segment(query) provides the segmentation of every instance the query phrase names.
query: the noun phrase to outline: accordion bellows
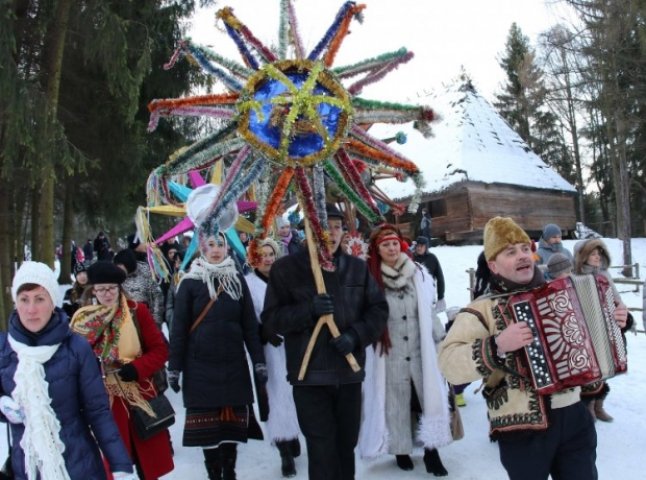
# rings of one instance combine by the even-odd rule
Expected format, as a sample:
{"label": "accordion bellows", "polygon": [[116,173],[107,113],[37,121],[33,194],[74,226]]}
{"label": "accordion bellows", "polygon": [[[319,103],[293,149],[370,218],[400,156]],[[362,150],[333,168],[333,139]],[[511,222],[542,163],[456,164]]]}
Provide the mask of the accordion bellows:
{"label": "accordion bellows", "polygon": [[624,339],[614,318],[615,302],[613,291],[605,277],[591,275],[574,275],[551,282],[531,291],[513,295],[507,303],[507,310],[503,313],[514,321],[526,321],[532,330],[535,341],[524,349],[529,372],[533,385],[540,394],[550,394],[569,388],[607,379],[627,370],[627,359]]}

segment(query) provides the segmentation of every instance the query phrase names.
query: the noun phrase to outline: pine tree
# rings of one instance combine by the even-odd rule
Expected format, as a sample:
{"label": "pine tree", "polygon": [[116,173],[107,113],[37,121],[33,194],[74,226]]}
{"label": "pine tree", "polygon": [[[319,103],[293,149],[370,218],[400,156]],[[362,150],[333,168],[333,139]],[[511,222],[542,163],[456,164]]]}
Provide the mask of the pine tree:
{"label": "pine tree", "polygon": [[561,175],[567,178],[572,178],[570,155],[563,139],[561,128],[557,117],[548,111],[546,104],[547,90],[544,83],[543,74],[536,64],[535,54],[526,37],[514,22],[510,28],[505,47],[505,52],[499,63],[508,77],[502,92],[496,96],[497,100],[494,104],[501,115],[537,155],[550,165],[556,168]]}

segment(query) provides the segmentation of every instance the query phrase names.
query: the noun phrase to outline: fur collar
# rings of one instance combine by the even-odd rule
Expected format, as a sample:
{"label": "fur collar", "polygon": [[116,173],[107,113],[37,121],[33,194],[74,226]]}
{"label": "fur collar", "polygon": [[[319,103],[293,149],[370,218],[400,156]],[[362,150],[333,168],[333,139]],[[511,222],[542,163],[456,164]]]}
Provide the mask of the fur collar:
{"label": "fur collar", "polygon": [[415,263],[411,260],[409,256],[402,252],[394,267],[391,267],[382,262],[381,267],[382,278],[386,288],[396,290],[403,288],[412,278],[415,272]]}

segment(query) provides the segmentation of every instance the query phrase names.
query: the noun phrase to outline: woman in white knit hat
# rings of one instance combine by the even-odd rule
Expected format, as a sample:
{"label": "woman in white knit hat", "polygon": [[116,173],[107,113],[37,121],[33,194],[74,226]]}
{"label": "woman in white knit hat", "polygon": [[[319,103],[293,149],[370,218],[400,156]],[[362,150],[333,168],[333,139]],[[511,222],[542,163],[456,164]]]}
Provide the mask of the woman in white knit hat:
{"label": "woman in white knit hat", "polygon": [[0,411],[10,423],[13,440],[11,455],[15,478],[48,480],[107,479],[100,451],[104,455],[115,479],[134,479],[132,463],[121,440],[110,411],[108,400],[94,354],[86,341],[69,330],[66,314],[56,306],[59,294],[59,287],[54,273],[45,263],[25,262],[15,274],[12,285],[12,296],[16,307],[8,320],[8,332],[0,334]]}

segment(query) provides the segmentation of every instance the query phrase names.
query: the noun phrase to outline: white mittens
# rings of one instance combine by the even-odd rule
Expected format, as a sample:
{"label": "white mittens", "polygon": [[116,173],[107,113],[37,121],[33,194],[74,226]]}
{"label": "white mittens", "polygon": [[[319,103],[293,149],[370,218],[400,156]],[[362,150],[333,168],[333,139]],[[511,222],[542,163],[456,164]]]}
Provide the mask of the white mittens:
{"label": "white mittens", "polygon": [[112,472],[113,479],[116,480],[137,480],[137,476],[133,473],[121,472]]}
{"label": "white mittens", "polygon": [[445,299],[440,299],[442,300],[438,300],[435,305],[435,312],[438,313],[444,312],[446,309],[446,303]]}
{"label": "white mittens", "polygon": [[15,402],[12,397],[5,395],[0,397],[0,411],[7,419],[10,423],[16,424],[23,423],[25,419],[24,413],[20,405]]}

